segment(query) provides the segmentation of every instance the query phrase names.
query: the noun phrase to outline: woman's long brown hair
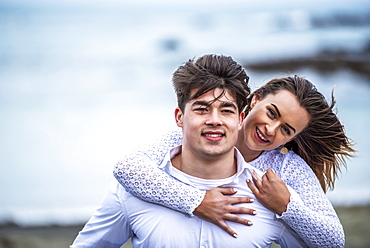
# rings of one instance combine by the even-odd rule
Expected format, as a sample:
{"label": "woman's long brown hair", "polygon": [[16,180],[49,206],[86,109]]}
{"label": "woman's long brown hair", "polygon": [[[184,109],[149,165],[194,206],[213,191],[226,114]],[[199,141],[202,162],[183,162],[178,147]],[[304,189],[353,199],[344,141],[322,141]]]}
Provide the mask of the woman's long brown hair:
{"label": "woman's long brown hair", "polygon": [[341,167],[346,167],[346,157],[352,157],[355,150],[353,148],[353,142],[346,136],[344,128],[337,116],[334,109],[335,103],[333,91],[331,95],[331,105],[326,101],[324,96],[320,93],[312,83],[303,77],[295,76],[282,78],[273,79],[255,91],[248,97],[249,102],[245,111],[247,115],[250,110],[250,101],[255,94],[262,100],[267,94],[275,94],[281,90],[287,90],[296,96],[301,106],[306,109],[310,116],[310,121],[307,127],[292,140],[285,145],[288,149],[292,150],[305,160],[316,175],[325,193],[328,189],[332,190],[336,179],[341,171]]}

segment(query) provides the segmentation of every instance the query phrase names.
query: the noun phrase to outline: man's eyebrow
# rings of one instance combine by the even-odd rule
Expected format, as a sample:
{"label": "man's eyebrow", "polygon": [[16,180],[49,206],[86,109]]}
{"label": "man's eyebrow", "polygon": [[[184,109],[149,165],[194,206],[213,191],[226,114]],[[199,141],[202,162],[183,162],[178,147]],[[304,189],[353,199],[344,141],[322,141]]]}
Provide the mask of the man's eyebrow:
{"label": "man's eyebrow", "polygon": [[[209,102],[201,100],[199,100],[192,103],[192,106],[207,106],[207,107],[213,104],[215,102],[213,101],[209,101]],[[220,104],[221,107],[231,107],[235,109],[237,109],[236,105],[232,102],[225,101]]]}
{"label": "man's eyebrow", "polygon": [[211,103],[201,100],[197,101],[196,101],[192,103],[192,106],[200,105],[203,106],[209,106],[210,104]]}
{"label": "man's eyebrow", "polygon": [[[279,117],[281,117],[281,116],[280,112],[278,108],[275,104],[271,103],[271,104],[275,109]],[[295,132],[293,133],[296,133],[296,129],[292,127],[292,126],[287,123],[284,124],[286,125],[291,129]]]}
{"label": "man's eyebrow", "polygon": [[236,105],[234,103],[230,102],[222,102],[221,105],[221,107],[231,107],[235,109],[237,109]]}

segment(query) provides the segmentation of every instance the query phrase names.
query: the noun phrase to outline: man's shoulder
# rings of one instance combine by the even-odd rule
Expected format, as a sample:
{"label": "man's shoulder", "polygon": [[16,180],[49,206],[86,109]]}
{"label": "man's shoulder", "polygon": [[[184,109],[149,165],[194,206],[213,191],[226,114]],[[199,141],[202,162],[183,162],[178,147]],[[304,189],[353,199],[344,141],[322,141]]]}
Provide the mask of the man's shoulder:
{"label": "man's shoulder", "polygon": [[126,190],[116,179],[112,179],[109,186],[109,191],[107,192],[114,195],[121,200],[126,197],[126,196],[130,194],[130,193],[126,191]]}

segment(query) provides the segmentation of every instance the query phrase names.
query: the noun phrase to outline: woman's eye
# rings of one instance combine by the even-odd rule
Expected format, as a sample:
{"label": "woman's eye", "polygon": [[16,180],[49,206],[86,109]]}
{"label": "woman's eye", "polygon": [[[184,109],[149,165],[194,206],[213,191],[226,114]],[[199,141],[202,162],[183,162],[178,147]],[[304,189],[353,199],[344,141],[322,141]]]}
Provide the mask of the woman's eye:
{"label": "woman's eye", "polygon": [[274,119],[276,116],[274,111],[270,109],[268,109],[268,114],[269,112],[270,117]]}
{"label": "woman's eye", "polygon": [[282,128],[283,132],[284,132],[289,135],[290,135],[291,131],[290,133],[290,129],[284,126]]}

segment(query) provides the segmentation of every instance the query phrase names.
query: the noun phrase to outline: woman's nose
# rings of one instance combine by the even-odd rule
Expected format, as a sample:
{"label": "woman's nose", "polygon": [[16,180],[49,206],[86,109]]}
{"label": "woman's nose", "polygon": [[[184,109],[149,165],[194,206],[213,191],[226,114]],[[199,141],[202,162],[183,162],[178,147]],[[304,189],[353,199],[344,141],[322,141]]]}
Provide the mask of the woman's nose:
{"label": "woman's nose", "polygon": [[267,124],[266,127],[266,134],[270,136],[272,136],[276,134],[276,131],[278,127],[278,123],[269,123],[271,124]]}

